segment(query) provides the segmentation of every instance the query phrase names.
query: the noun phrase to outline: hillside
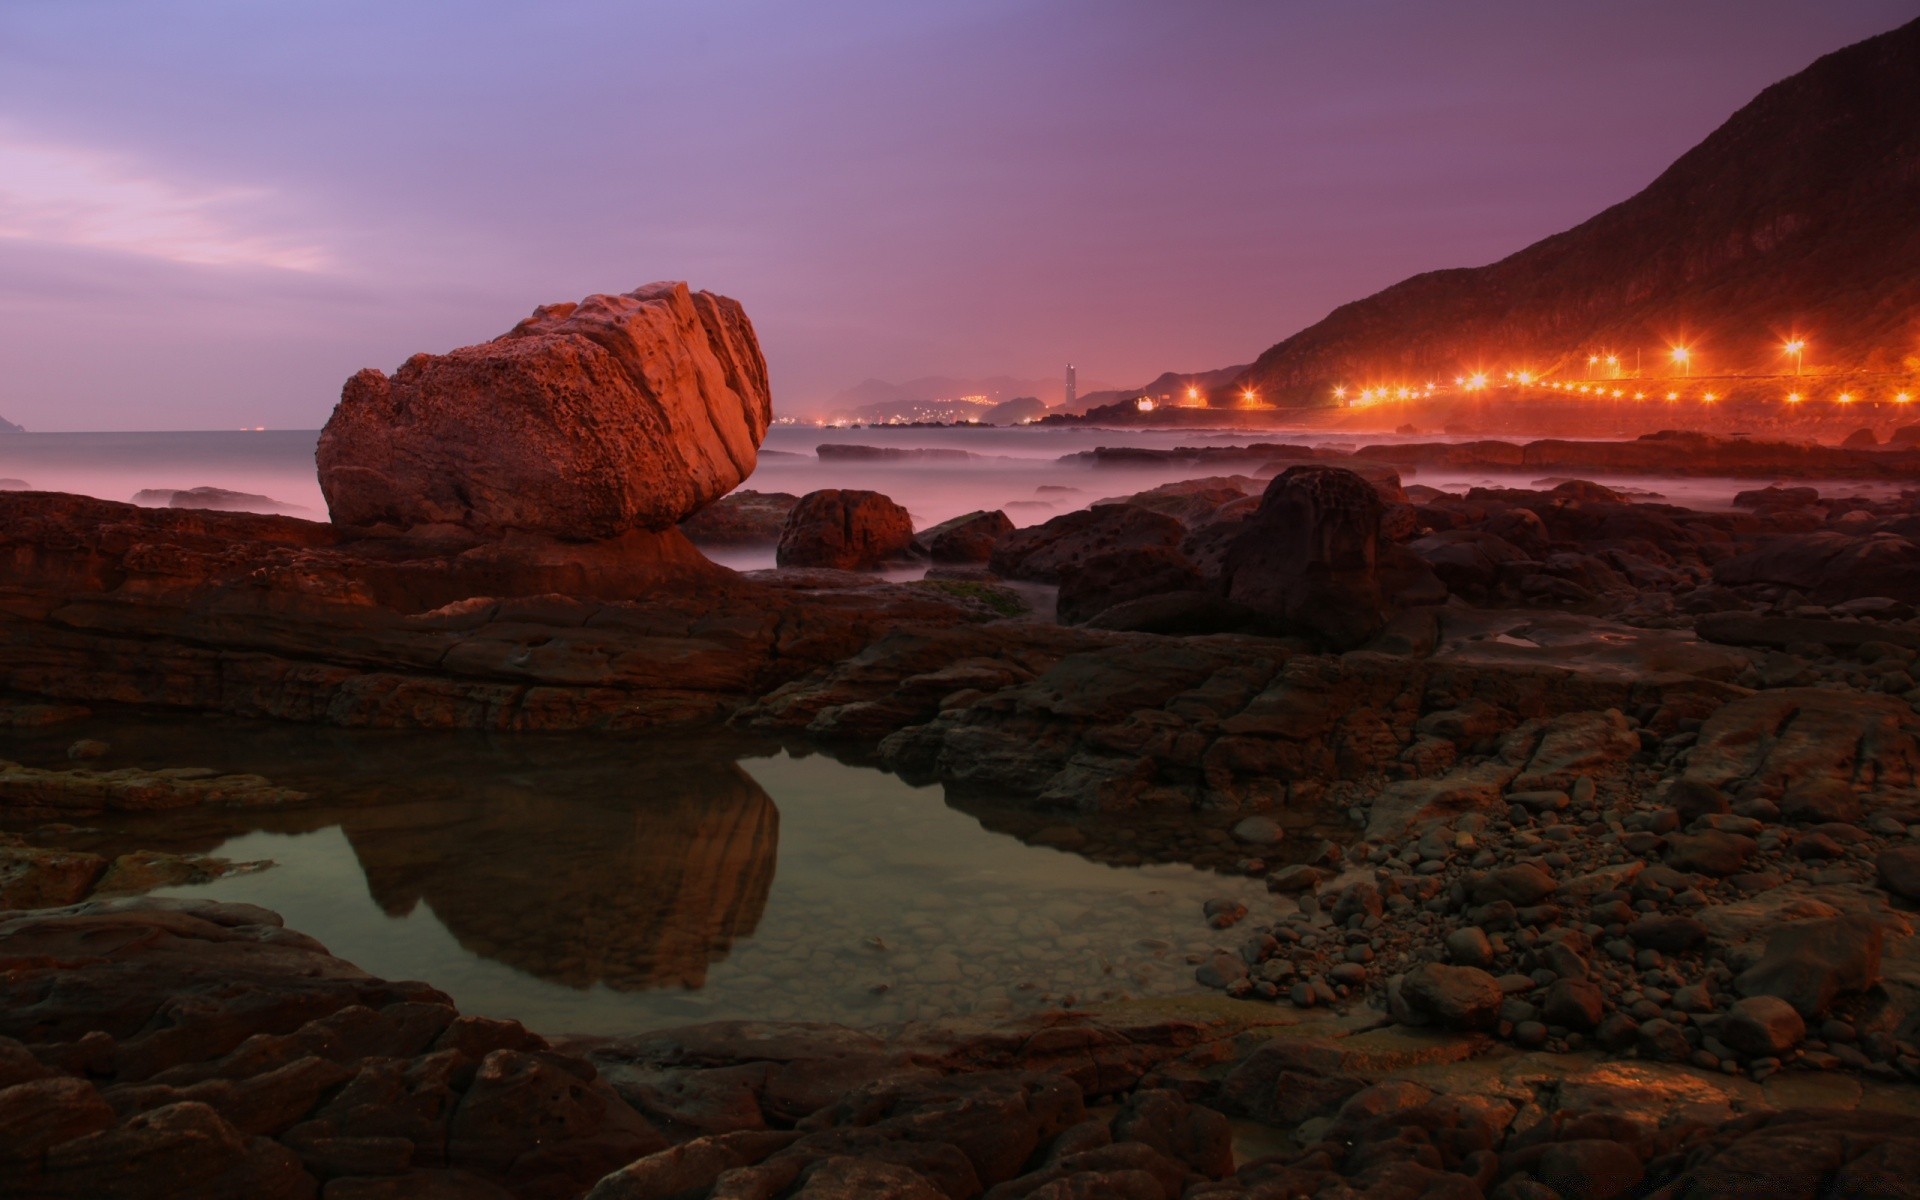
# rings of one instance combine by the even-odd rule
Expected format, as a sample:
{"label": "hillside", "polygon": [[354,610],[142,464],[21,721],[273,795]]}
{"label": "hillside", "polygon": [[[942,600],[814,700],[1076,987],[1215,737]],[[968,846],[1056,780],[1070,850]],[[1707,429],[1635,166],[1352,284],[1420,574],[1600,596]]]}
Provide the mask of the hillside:
{"label": "hillside", "polygon": [[1789,331],[1808,338],[1805,367],[1898,372],[1920,368],[1920,20],[1831,54],[1767,89],[1641,192],[1583,223],[1488,266],[1423,273],[1349,305],[1265,351],[1245,373],[1214,394],[1218,404],[1249,385],[1269,404],[1331,405],[1333,388],[1449,379],[1476,370],[1528,369],[1582,377],[1590,352],[1617,351],[1629,366],[1640,353],[1649,376],[1664,373],[1671,344],[1691,345],[1696,374],[1770,374],[1792,369],[1780,346]]}
{"label": "hillside", "polygon": [[24,427],[0,417],[0,433],[20,433],[25,432]]}

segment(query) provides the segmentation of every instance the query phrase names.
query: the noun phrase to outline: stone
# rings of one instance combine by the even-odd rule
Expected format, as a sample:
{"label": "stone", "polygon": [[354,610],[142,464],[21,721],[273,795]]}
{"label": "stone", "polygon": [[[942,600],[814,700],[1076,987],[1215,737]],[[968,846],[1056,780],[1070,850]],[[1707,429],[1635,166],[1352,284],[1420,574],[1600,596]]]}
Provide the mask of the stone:
{"label": "stone", "polygon": [[679,523],[679,530],[696,544],[718,546],[769,545],[777,543],[791,511],[799,501],[799,496],[777,492],[764,493],[749,489],[737,489],[696,512]]}
{"label": "stone", "polygon": [[756,1164],[771,1154],[790,1145],[801,1135],[784,1131],[744,1131],[700,1137],[650,1154],[602,1177],[583,1200],[660,1200],[710,1189],[724,1171]]}
{"label": "stone", "polygon": [[1669,835],[1664,861],[1675,870],[1724,877],[1737,873],[1758,850],[1758,844],[1754,839],[1743,835],[1709,829],[1698,833]]}
{"label": "stone", "polygon": [[1232,1134],[1225,1116],[1210,1108],[1190,1103],[1175,1090],[1144,1088],[1134,1092],[1110,1122],[1114,1142],[1140,1142],[1206,1177],[1217,1179],[1231,1173],[1234,1168]]}
{"label": "stone", "polygon": [[1377,571],[1383,503],[1377,491],[1360,475],[1339,467],[1314,465],[1291,467],[1270,482],[1246,528],[1229,548],[1223,565],[1222,584],[1227,598],[1271,618],[1282,630],[1313,636],[1342,651],[1359,645],[1384,629],[1388,617]]}
{"label": "stone", "polygon": [[790,513],[776,549],[776,563],[783,567],[811,567],[864,571],[910,554],[913,543],[912,519],[907,510],[875,491],[825,489],[804,495]]}
{"label": "stone", "polygon": [[1586,979],[1562,978],[1550,985],[1541,1005],[1541,1013],[1546,1023],[1581,1032],[1587,1032],[1597,1028],[1606,1015],[1605,995],[1598,985]]}
{"label": "stone", "polygon": [[1822,1016],[1838,996],[1867,988],[1879,981],[1884,935],[1878,925],[1865,916],[1839,916],[1791,923],[1775,929],[1760,960],[1735,978],[1734,989],[1744,996],[1774,996],[1786,1001],[1805,1019]]}
{"label": "stone", "polygon": [[1254,845],[1265,846],[1277,845],[1285,838],[1285,830],[1276,819],[1262,815],[1254,815],[1242,819],[1232,827],[1232,835],[1239,841]]}
{"label": "stone", "polygon": [[1455,964],[1485,969],[1492,964],[1495,956],[1491,942],[1485,932],[1475,926],[1466,926],[1448,933],[1445,943],[1450,960]]}
{"label": "stone", "polygon": [[1920,902],[1920,845],[1903,845],[1883,851],[1877,858],[1875,864],[1878,880],[1886,890],[1908,901]]}
{"label": "stone", "polygon": [[1554,894],[1558,887],[1557,881],[1545,871],[1529,864],[1517,864],[1512,866],[1494,869],[1472,880],[1471,895],[1477,904],[1486,904],[1504,900],[1520,907],[1534,905]]}
{"label": "stone", "polygon": [[1173,517],[1131,504],[1100,504],[1053,518],[1039,526],[1016,530],[999,538],[988,561],[991,571],[1005,578],[1059,584],[1091,559],[1113,551],[1154,548],[1178,551],[1186,527]]}
{"label": "stone", "polygon": [[86,897],[107,869],[106,859],[94,854],[33,847],[0,845],[0,910],[50,908],[73,904]]}
{"label": "stone", "polygon": [[1800,1044],[1806,1034],[1806,1025],[1800,1013],[1785,1000],[1769,995],[1743,997],[1731,1004],[1715,1035],[1729,1047],[1747,1058],[1781,1057]]}
{"label": "stone", "polygon": [[37,1159],[53,1146],[108,1129],[118,1122],[119,1116],[90,1082],[58,1075],[0,1087],[0,1176],[10,1169],[5,1164]]}
{"label": "stone", "polygon": [[367,369],[350,378],[315,450],[320,482],[334,523],[355,528],[458,526],[490,537],[514,531],[578,539],[608,539],[632,530],[665,530],[732,490],[751,473],[772,414],[765,365],[749,321],[737,302],[678,283],[658,283],[621,295],[593,295],[578,303],[544,305],[504,336],[442,355],[415,354],[392,377]]}
{"label": "stone", "polygon": [[1014,531],[1013,521],[1001,510],[976,510],[934,525],[916,534],[915,542],[934,563],[984,563],[990,560],[994,548],[1001,538]]}
{"label": "stone", "polygon": [[1151,597],[1198,592],[1202,582],[1198,572],[1179,550],[1161,546],[1127,547],[1091,556],[1061,577],[1055,610],[1062,622],[1082,624],[1117,606]]}
{"label": "stone", "polygon": [[1401,982],[1399,994],[1409,1009],[1448,1029],[1473,1030],[1490,1028],[1497,1020],[1504,995],[1494,977],[1477,968],[1424,962],[1407,971]]}
{"label": "stone", "polygon": [[1610,1139],[1574,1139],[1552,1143],[1544,1150],[1533,1167],[1535,1178],[1564,1200],[1617,1200],[1634,1194],[1645,1173],[1640,1157],[1628,1146]]}
{"label": "stone", "polygon": [[1626,933],[1637,945],[1669,953],[1683,953],[1698,949],[1707,943],[1710,931],[1707,926],[1697,919],[1681,916],[1650,914],[1637,919],[1628,925]]}

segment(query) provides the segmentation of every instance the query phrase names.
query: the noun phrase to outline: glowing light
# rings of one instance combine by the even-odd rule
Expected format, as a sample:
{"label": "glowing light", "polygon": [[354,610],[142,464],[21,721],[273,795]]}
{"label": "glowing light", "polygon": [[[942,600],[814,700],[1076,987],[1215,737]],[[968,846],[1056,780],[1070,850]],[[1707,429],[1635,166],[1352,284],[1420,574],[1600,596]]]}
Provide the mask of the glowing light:
{"label": "glowing light", "polygon": [[1347,394],[1347,389],[1343,386],[1336,386],[1333,390],[1333,394],[1336,399],[1344,400]]}
{"label": "glowing light", "polygon": [[1716,393],[1710,391],[1703,394],[1703,402],[1710,403],[1716,402],[1718,398]]}
{"label": "glowing light", "polygon": [[1796,404],[1800,403],[1802,399],[1802,395],[1797,392],[1789,392],[1785,398],[1788,403],[1792,404]]}
{"label": "glowing light", "polygon": [[1456,386],[1462,386],[1466,384],[1466,378],[1463,376],[1456,376],[1454,382]]}
{"label": "glowing light", "polygon": [[1801,373],[1802,358],[1806,345],[1806,340],[1795,336],[1784,343],[1782,351],[1794,357],[1795,363],[1794,373],[1798,377]]}
{"label": "glowing light", "polygon": [[1624,391],[1620,389],[1615,389],[1612,393],[1613,398],[1618,399],[1624,397]]}
{"label": "glowing light", "polygon": [[1189,386],[1186,391],[1186,396],[1189,401],[1197,401],[1199,398],[1199,389],[1194,386]]}
{"label": "glowing light", "polygon": [[1468,387],[1473,390],[1480,390],[1486,388],[1488,381],[1488,376],[1484,373],[1475,373],[1468,378]]}
{"label": "glowing light", "polygon": [[1894,398],[1896,403],[1905,404],[1910,402],[1911,398],[1910,393],[1902,391],[1896,394]]}
{"label": "glowing light", "polygon": [[1153,399],[1143,396],[1137,399],[1136,404],[1138,411],[1145,412],[1153,411],[1155,405]]}
{"label": "glowing light", "polygon": [[1666,399],[1669,401],[1675,401],[1679,399],[1679,393],[1675,391],[1669,391],[1666,395]]}
{"label": "glowing light", "polygon": [[[1646,397],[1644,392],[1635,392],[1633,398],[1637,401],[1643,401]],[[1615,392],[1616,397],[1620,395],[1620,392]]]}
{"label": "glowing light", "polygon": [[1515,377],[1518,382],[1523,385],[1527,385],[1533,383],[1534,377],[1531,372],[1523,371],[1518,373]]}
{"label": "glowing light", "polygon": [[1590,355],[1588,361],[1589,366],[1597,365],[1600,360],[1598,355]]}
{"label": "glowing light", "polygon": [[1249,387],[1242,391],[1241,398],[1244,404],[1251,405],[1257,403],[1257,393],[1253,388]]}
{"label": "glowing light", "polygon": [[1850,404],[1854,398],[1852,394],[1848,392],[1841,392],[1837,398],[1839,403],[1844,404]]}
{"label": "glowing light", "polygon": [[1411,389],[1403,387],[1398,390],[1398,398],[1404,401],[1410,399],[1412,395]]}

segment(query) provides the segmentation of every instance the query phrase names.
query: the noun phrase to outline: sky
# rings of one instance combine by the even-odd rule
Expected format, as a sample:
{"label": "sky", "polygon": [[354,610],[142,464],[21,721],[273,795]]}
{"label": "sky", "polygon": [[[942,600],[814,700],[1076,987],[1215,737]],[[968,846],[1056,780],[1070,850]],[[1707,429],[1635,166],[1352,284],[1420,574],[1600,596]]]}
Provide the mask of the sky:
{"label": "sky", "polygon": [[741,300],[767,352],[777,413],[801,415],[863,379],[929,375],[1054,377],[1072,360],[1083,377],[1139,384],[1160,373],[1241,363],[1335,307],[1421,270],[1489,262],[1629,196],[1765,86],[1830,51],[1920,16],[1916,0],[1157,0],[514,0],[0,0],[0,414],[35,430],[318,428],[351,372],[493,338],[540,304],[676,278]]}

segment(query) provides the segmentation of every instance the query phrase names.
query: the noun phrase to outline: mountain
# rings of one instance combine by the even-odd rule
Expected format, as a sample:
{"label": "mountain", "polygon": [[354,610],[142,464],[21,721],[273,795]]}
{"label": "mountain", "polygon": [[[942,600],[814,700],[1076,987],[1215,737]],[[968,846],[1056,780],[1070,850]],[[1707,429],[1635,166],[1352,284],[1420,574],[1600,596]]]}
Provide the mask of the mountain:
{"label": "mountain", "polygon": [[1250,369],[1246,364],[1197,372],[1165,372],[1144,386],[1128,389],[1112,389],[1083,393],[1076,408],[1084,412],[1146,397],[1178,406],[1184,400],[1198,400],[1227,387]]}
{"label": "mountain", "polygon": [[21,433],[25,432],[24,427],[9,421],[4,418],[0,418],[0,433]]}
{"label": "mountain", "polygon": [[1669,373],[1671,345],[1691,346],[1693,375],[1774,374],[1793,369],[1781,349],[1788,335],[1806,337],[1805,365],[1864,371],[1920,371],[1920,20],[1821,58],[1802,72],[1768,88],[1642,191],[1581,224],[1488,266],[1423,273],[1349,305],[1265,351],[1230,387],[1252,386],[1265,401],[1285,405],[1331,404],[1333,386],[1414,383],[1480,370],[1528,369],[1581,377],[1591,353],[1618,352],[1629,365],[1638,351],[1649,375]]}
{"label": "mountain", "polygon": [[[1059,376],[1042,379],[1024,379],[1001,375],[978,377],[925,376],[898,383],[870,378],[829,398],[817,407],[824,415],[857,417],[864,420],[917,419],[911,414],[950,410],[964,415],[974,405],[982,412],[997,403],[1020,397],[1039,397],[1050,407],[1057,407],[1064,398],[1064,372]],[[1081,394],[1112,386],[1104,383],[1081,383]]]}

